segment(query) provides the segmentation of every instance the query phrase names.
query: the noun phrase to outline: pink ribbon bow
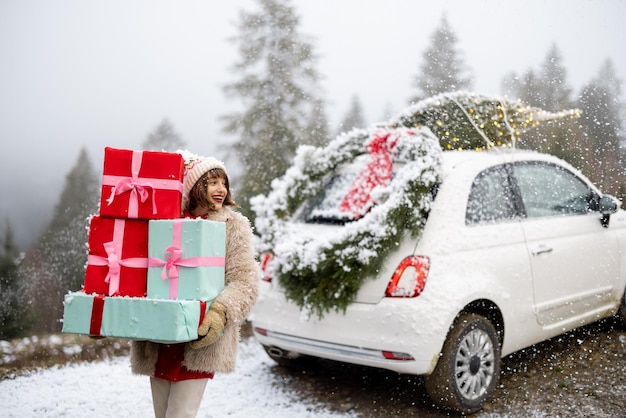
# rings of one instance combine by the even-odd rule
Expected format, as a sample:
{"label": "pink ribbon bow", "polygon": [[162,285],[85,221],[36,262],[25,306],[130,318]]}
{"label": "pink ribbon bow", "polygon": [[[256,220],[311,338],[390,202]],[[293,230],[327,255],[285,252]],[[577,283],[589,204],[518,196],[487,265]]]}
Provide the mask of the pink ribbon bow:
{"label": "pink ribbon bow", "polygon": [[107,200],[107,204],[111,205],[116,197],[126,192],[130,191],[131,195],[129,201],[129,210],[128,208],[129,217],[134,218],[138,217],[138,203],[139,199],[143,203],[148,199],[148,189],[152,189],[152,212],[154,215],[157,211],[155,197],[155,189],[152,183],[139,178],[139,172],[142,164],[143,154],[141,151],[132,151],[131,173],[131,177],[105,176],[104,184],[113,183],[110,196]]}
{"label": "pink ribbon bow", "polygon": [[109,284],[109,292],[111,295],[111,288],[112,286],[116,288],[115,291],[119,290],[119,279],[121,270],[120,261],[118,256],[115,251],[115,246],[113,242],[108,242],[103,244],[105,250],[107,254],[107,261],[109,268],[108,272],[105,278],[105,283]]}
{"label": "pink ribbon bow", "polygon": [[109,269],[104,280],[109,286],[107,295],[112,296],[119,292],[121,269],[121,267],[142,268],[148,268],[148,258],[135,258],[121,259],[118,255],[117,247],[119,246],[121,253],[121,244],[118,245],[113,241],[102,244],[107,254],[107,258],[100,256],[88,254],[88,264],[99,266],[108,266]]}
{"label": "pink ribbon bow", "polygon": [[[129,191],[131,192],[131,202],[139,200],[143,203],[148,199],[148,189],[155,190],[151,183],[140,183],[134,175],[132,178],[127,177],[120,180],[115,184],[107,201],[110,206],[112,204],[116,196]],[[156,213],[156,203],[153,191],[152,199],[153,213]]]}
{"label": "pink ribbon bow", "polygon": [[182,250],[174,246],[170,246],[165,250],[164,255],[166,261],[163,269],[161,275],[162,280],[172,279],[176,281],[179,277],[179,267],[181,264]]}

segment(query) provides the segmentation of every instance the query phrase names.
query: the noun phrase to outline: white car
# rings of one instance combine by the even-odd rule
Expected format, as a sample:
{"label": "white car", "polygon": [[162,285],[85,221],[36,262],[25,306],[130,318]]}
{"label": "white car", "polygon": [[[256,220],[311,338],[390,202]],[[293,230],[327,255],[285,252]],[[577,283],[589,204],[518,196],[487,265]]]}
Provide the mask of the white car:
{"label": "white car", "polygon": [[[626,323],[626,216],[617,199],[603,194],[573,167],[553,156],[521,150],[493,151],[455,151],[443,153],[441,181],[432,193],[434,198],[421,235],[416,239],[407,239],[389,254],[377,276],[367,280],[344,312],[331,311],[321,318],[309,315],[287,298],[276,278],[267,277],[261,284],[261,296],[251,316],[255,336],[273,359],[283,364],[304,355],[392,370],[401,373],[425,376],[425,386],[434,403],[466,413],[480,409],[498,382],[501,357],[586,324],[618,314]],[[313,228],[320,234],[347,225],[328,223],[306,223],[306,214],[291,219],[304,230]]]}

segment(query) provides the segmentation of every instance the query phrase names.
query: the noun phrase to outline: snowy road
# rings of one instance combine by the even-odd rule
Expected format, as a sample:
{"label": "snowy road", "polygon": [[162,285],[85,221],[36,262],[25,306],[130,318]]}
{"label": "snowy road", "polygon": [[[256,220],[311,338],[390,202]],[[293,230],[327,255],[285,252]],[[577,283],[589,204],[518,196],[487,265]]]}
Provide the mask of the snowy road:
{"label": "snowy road", "polygon": [[[130,417],[137,418],[153,416],[149,381],[148,377],[131,375],[128,356],[109,361],[88,363],[45,370],[26,376],[0,382],[0,415],[7,418],[52,417]],[[268,416],[273,418],[316,417],[324,418],[357,416],[350,414],[332,412],[322,405],[307,403],[286,389],[284,377],[280,378],[268,371],[273,364],[260,346],[250,339],[241,343],[236,373],[219,375],[208,383],[198,418],[243,417],[250,418]]]}

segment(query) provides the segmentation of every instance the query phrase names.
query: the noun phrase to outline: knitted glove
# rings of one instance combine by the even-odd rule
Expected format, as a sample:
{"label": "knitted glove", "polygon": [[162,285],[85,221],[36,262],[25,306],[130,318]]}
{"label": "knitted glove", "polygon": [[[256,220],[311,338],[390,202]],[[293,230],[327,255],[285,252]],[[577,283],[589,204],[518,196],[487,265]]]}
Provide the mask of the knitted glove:
{"label": "knitted glove", "polygon": [[210,310],[206,313],[204,318],[198,329],[198,335],[203,337],[203,338],[190,342],[190,347],[194,349],[202,348],[212,344],[220,337],[226,322],[226,308],[220,303],[214,301],[211,305]]}

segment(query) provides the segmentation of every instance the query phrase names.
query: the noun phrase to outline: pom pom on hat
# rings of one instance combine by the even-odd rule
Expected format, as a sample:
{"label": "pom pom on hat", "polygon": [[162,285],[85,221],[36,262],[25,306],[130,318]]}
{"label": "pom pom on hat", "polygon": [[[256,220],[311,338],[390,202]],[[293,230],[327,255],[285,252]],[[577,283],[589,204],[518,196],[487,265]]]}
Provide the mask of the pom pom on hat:
{"label": "pom pom on hat", "polygon": [[226,172],[225,164],[213,157],[206,157],[194,154],[187,151],[176,151],[183,156],[185,167],[183,185],[182,209],[186,210],[188,206],[190,191],[203,174],[212,169],[218,168]]}

